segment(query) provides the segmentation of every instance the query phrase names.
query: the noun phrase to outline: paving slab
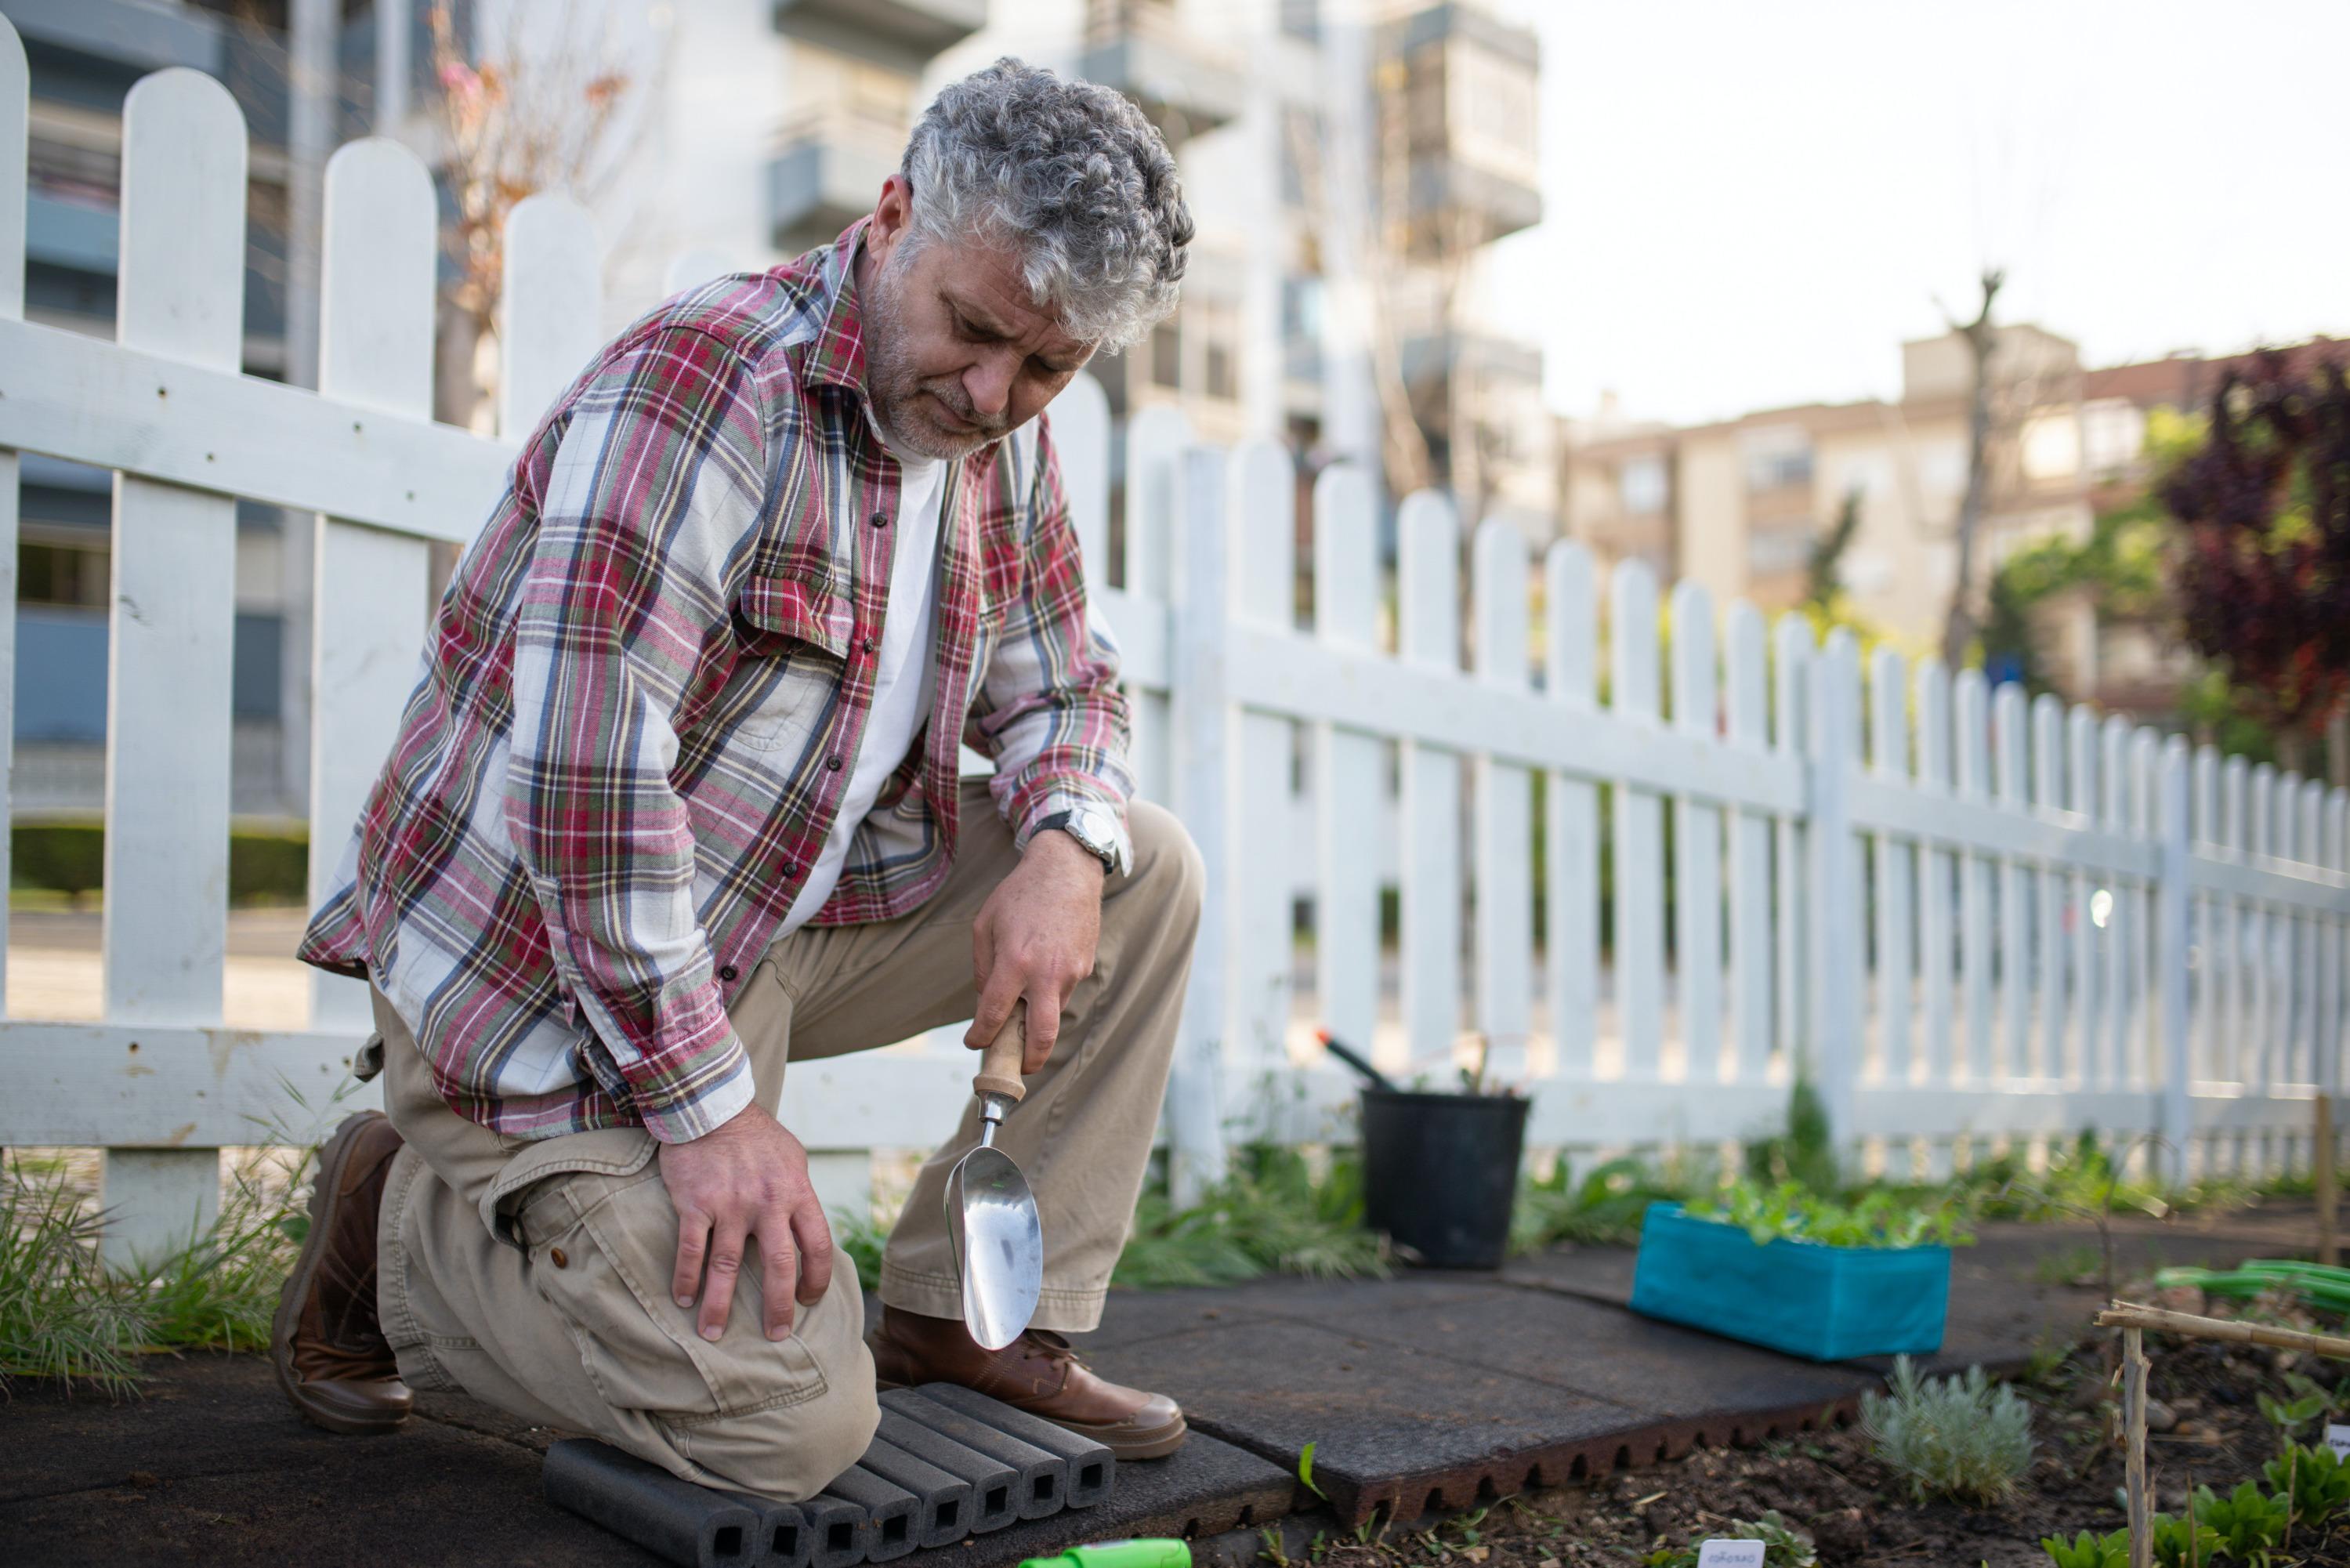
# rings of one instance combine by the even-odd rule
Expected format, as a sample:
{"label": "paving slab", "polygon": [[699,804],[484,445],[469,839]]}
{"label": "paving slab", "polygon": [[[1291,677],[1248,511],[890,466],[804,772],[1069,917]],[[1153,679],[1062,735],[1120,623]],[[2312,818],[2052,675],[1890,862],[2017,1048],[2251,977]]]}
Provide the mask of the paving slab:
{"label": "paving slab", "polygon": [[482,1563],[556,1568],[645,1568],[660,1561],[541,1500],[538,1453],[532,1447],[427,1418],[377,1438],[338,1438],[303,1425],[290,1412],[265,1361],[258,1356],[203,1355],[155,1362],[146,1397],[116,1405],[86,1392],[68,1398],[39,1381],[16,1381],[0,1419],[0,1555],[14,1568],[119,1563],[148,1564]]}

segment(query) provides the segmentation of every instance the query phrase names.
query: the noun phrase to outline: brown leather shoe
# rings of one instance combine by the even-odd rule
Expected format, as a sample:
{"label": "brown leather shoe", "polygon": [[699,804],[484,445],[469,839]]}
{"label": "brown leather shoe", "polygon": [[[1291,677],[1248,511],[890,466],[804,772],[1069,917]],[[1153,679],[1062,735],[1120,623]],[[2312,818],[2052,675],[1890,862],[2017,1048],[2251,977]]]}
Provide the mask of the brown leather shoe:
{"label": "brown leather shoe", "polygon": [[884,1305],[880,1323],[869,1340],[882,1389],[937,1382],[960,1384],[1105,1444],[1120,1461],[1165,1457],[1180,1446],[1189,1432],[1181,1411],[1171,1398],[1112,1384],[1088,1370],[1059,1334],[1031,1329],[1001,1351],[989,1352],[973,1342],[961,1320],[926,1317]]}
{"label": "brown leather shoe", "polygon": [[383,1114],[369,1110],[347,1118],[320,1151],[309,1215],[309,1230],[274,1318],[270,1355],[280,1382],[297,1413],[316,1425],[338,1433],[367,1434],[390,1431],[407,1418],[413,1394],[399,1378],[395,1357],[380,1327],[377,1296],[377,1222],[390,1160],[403,1142]]}

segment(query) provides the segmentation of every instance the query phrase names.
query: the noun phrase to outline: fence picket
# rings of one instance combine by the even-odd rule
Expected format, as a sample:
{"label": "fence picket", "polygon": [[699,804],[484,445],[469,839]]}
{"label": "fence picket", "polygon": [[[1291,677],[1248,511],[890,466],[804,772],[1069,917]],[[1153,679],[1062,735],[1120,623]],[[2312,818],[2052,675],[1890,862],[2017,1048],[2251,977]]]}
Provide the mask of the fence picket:
{"label": "fence picket", "polygon": [[[2232,1080],[2249,1085],[2256,1069],[2257,1044],[2251,1035],[2252,987],[2246,953],[2247,927],[2241,898],[2226,891],[2213,898],[2219,914],[2219,978],[2222,985],[2220,1037],[2230,1045]],[[2223,858],[2241,865],[2247,858],[2250,771],[2248,760],[2240,754],[2226,757],[2221,763],[2219,848]],[[2230,1137],[2231,1169],[2247,1171],[2253,1140],[2251,1132],[2240,1129]]]}
{"label": "fence picket", "polygon": [[[1532,776],[1527,769],[1480,753],[1472,763],[1473,790],[1476,1027],[1483,1039],[1484,1072],[1499,1084],[1519,1084],[1525,1078],[1533,958],[1533,886]],[[1472,543],[1472,604],[1475,607],[1475,679],[1513,692],[1528,690],[1526,544],[1517,528],[1505,521],[1489,520],[1479,525]]]}
{"label": "fence picket", "polygon": [[[2324,921],[2321,916],[2304,915],[2296,919],[2295,967],[2302,1023],[2296,1081],[2314,1086],[2323,1084],[2324,1011],[2321,955]],[[2301,785],[2301,812],[2296,838],[2296,858],[2303,864],[2321,868],[2329,865],[2324,837],[2324,785],[2313,778]]]}
{"label": "fence picket", "polygon": [[[1952,1080],[1952,1010],[1956,1001],[1952,919],[1958,868],[1950,851],[1929,844],[1919,853],[1919,988],[1923,1000],[1925,1075],[1929,1084],[1947,1084]],[[1947,670],[1939,659],[1929,658],[1918,665],[1914,680],[1918,727],[1914,771],[1918,787],[1930,798],[1949,798],[1953,792],[1951,689]]]}
{"label": "fence picket", "polygon": [[[2139,1012],[2133,1084],[2157,1088],[2164,1082],[2168,1024],[2162,1010],[2162,989],[2156,980],[2156,960],[2162,940],[2151,887],[2146,878],[2131,877],[2127,885],[2130,970],[2126,984]],[[2131,784],[2130,833],[2144,844],[2159,846],[2162,818],[2160,738],[2150,727],[2137,727],[2131,730],[2128,763]]]}
{"label": "fence picket", "polygon": [[[2265,900],[2249,900],[2246,914],[2251,1002],[2249,1023],[2255,1056],[2250,1082],[2258,1092],[2267,1093],[2279,1080],[2277,1043],[2280,1023],[2272,939],[2272,924]],[[2245,847],[2251,857],[2274,855],[2276,849],[2275,794],[2276,769],[2268,763],[2254,764],[2248,780]]]}
{"label": "fence picket", "polygon": [[1811,832],[1810,888],[1814,1069],[1833,1138],[1839,1146],[1852,1139],[1856,1085],[1860,1076],[1865,986],[1860,861],[1849,803],[1849,786],[1862,756],[1857,643],[1848,628],[1832,630],[1814,668],[1809,755],[1815,765]]}
{"label": "fence picket", "polygon": [[[1881,1076],[1887,1083],[1907,1084],[1912,1076],[1911,939],[1913,846],[1906,839],[1879,833],[1874,842],[1875,938]],[[1881,645],[1871,659],[1871,769],[1883,779],[1898,783],[1911,777],[1905,661],[1896,649]]]}
{"label": "fence picket", "polygon": [[[1401,1070],[1403,1052],[1385,1045],[1377,1034],[1380,978],[1379,845],[1384,754],[1378,736],[1324,721],[1316,723],[1315,776],[1320,792],[1315,924],[1317,993],[1325,1027],[1356,1049],[1371,1053],[1384,1069]],[[1315,483],[1313,548],[1315,635],[1326,647],[1367,658],[1378,655],[1378,571],[1376,500],[1367,474],[1351,464],[1326,467]]]}
{"label": "fence picket", "polygon": [[[1773,825],[1776,950],[1777,1046],[1792,1073],[1804,1047],[1808,972],[1804,951],[1806,917],[1800,887],[1808,852],[1805,826],[1798,814],[1783,813]],[[1788,758],[1804,754],[1808,745],[1810,666],[1817,653],[1810,623],[1799,615],[1780,617],[1773,629],[1773,750]]]}
{"label": "fence picket", "polygon": [[[0,16],[0,320],[22,321],[24,307],[28,129],[29,71],[25,51],[12,24]],[[0,445],[0,822],[13,822],[12,790],[19,515],[19,461],[16,451]],[[9,938],[7,911],[0,909],[0,1014],[5,1014],[5,981]],[[0,889],[11,886],[10,834],[0,834]]]}
{"label": "fence picket", "polygon": [[[2102,883],[2085,867],[2075,867],[2071,877],[2071,966],[2074,1002],[2070,1051],[2074,1082],[2101,1088],[2110,1086],[2113,1075],[2103,1054],[2101,1024],[2103,998],[2097,966],[2099,927],[2095,917]],[[2095,718],[2085,706],[2074,705],[2065,715],[2067,754],[2065,805],[2084,822],[2093,826],[2098,821]]]}
{"label": "fence picket", "polygon": [[[2320,971],[2323,977],[2320,1064],[2317,1078],[2321,1092],[2338,1096],[2343,1085],[2342,1063],[2345,1049],[2350,1049],[2350,916],[2338,912],[2321,923]],[[2337,786],[2329,793],[2325,807],[2324,867],[2339,876],[2350,877],[2350,790]]]}
{"label": "fence picket", "polygon": [[[1124,544],[1123,581],[1128,600],[1146,605],[1166,603],[1170,599],[1173,579],[1171,552],[1180,496],[1180,464],[1192,439],[1185,416],[1172,408],[1159,406],[1138,410],[1127,423],[1124,472]],[[1136,764],[1141,794],[1159,801],[1174,798],[1173,725],[1170,692],[1130,683]]]}
{"label": "fence picket", "polygon": [[498,430],[511,441],[530,432],[556,398],[593,358],[604,337],[599,252],[590,217],[575,199],[544,191],[518,202],[506,220],[499,309],[501,358],[497,403]]}
{"label": "fence picket", "polygon": [[[431,546],[427,541],[317,515],[315,520],[309,888],[313,907],[325,896],[380,763],[390,749],[423,649],[429,610]],[[386,139],[348,143],[331,158],[326,173],[319,384],[320,396],[395,415],[429,420],[432,412],[437,213],[431,176],[412,152]],[[370,1027],[371,1009],[365,982],[312,971],[312,1025],[362,1031]]]}
{"label": "fence picket", "polygon": [[[2194,971],[2197,1026],[2200,1037],[2200,1075],[2214,1081],[2228,1076],[2233,1043],[2225,1033],[2217,994],[2220,953],[2217,898],[2199,890],[2191,898],[2198,961]],[[2197,855],[2212,856],[2220,840],[2220,788],[2219,753],[2209,743],[2195,748],[2191,770],[2190,840]]]}
{"label": "fence picket", "polygon": [[[2138,1023],[2145,1010],[2130,979],[2139,971],[2135,953],[2141,937],[2137,905],[2130,902],[2134,877],[2114,877],[2112,914],[2106,928],[2106,971],[2113,994],[2113,1009],[2105,1019],[2114,1043],[2115,1086],[2132,1089],[2146,1082],[2146,1061],[2138,1048]],[[2105,750],[2097,767],[2106,786],[2106,825],[2114,832],[2133,832],[2137,817],[2137,777],[2129,765],[2129,720],[2112,713],[2100,732]]]}
{"label": "fence picket", "polygon": [[[1617,1009],[1627,1078],[1651,1082],[1661,1076],[1664,1026],[1664,933],[1661,796],[1619,778],[1614,785],[1613,928]],[[1659,698],[1657,584],[1652,572],[1638,560],[1625,560],[1615,566],[1610,584],[1611,712],[1620,720],[1653,730],[1659,725]]]}
{"label": "fence picket", "polygon": [[[1771,1054],[1774,967],[1771,898],[1771,821],[1758,812],[1741,807],[1731,818],[1731,961],[1732,967],[1732,1033],[1736,1059],[1735,1078],[1742,1083],[1759,1086],[1766,1081]],[[1769,747],[1768,661],[1762,617],[1742,598],[1730,606],[1725,661],[1727,732],[1730,742],[1759,754]]]}
{"label": "fence picket", "polygon": [[1236,732],[1226,633],[1231,609],[1226,454],[1213,448],[1184,447],[1170,455],[1176,466],[1162,494],[1180,507],[1180,527],[1168,532],[1182,540],[1180,583],[1160,578],[1174,607],[1167,753],[1171,800],[1201,855],[1207,881],[1195,950],[1212,959],[1191,966],[1175,1060],[1167,1093],[1170,1190],[1178,1205],[1191,1205],[1226,1175],[1223,1128],[1224,1031],[1229,1023],[1227,966],[1216,959],[1226,953],[1233,884],[1241,869],[1235,858],[1230,768]]}
{"label": "fence picket", "polygon": [[[1958,865],[1960,909],[1960,959],[1964,1001],[1966,1057],[1970,1083],[1981,1087],[1993,1080],[1991,992],[1991,869],[1980,855],[1960,853]],[[1963,801],[1980,805],[1991,794],[1986,685],[1979,670],[1960,671],[1954,680],[1954,748],[1958,795]]]}
{"label": "fence picket", "polygon": [[[1232,1075],[1246,1104],[1260,1104],[1268,1075],[1284,1064],[1294,950],[1291,867],[1294,836],[1290,793],[1295,739],[1293,721],[1277,713],[1244,709],[1238,721],[1233,866],[1250,870],[1231,882],[1230,948],[1226,956],[1233,1015],[1226,1044]],[[1236,447],[1230,461],[1227,521],[1235,619],[1262,630],[1288,634],[1294,628],[1295,598],[1295,475],[1286,452],[1270,441],[1253,440]]]}
{"label": "fence picket", "polygon": [[[1409,1061],[1444,1061],[1459,1032],[1461,1013],[1461,768],[1457,753],[1408,740],[1402,746],[1401,856],[1399,892],[1403,1012]],[[1399,656],[1412,666],[1451,673],[1460,669],[1459,529],[1450,502],[1430,491],[1407,496],[1399,516]]]}
{"label": "fence picket", "polygon": [[[1546,909],[1550,1028],[1555,1044],[1555,1072],[1570,1080],[1586,1081],[1592,1077],[1599,1007],[1599,919],[1600,860],[1596,784],[1586,779],[1554,770],[1545,781]],[[1599,618],[1591,558],[1580,545],[1561,540],[1552,545],[1545,556],[1546,696],[1584,720],[1596,714],[1596,630]]]}
{"label": "fence picket", "polygon": [[[1049,419],[1072,526],[1077,538],[1092,614],[1098,614],[1101,597],[1110,585],[1109,533],[1111,424],[1107,396],[1098,381],[1089,373],[1079,373],[1052,404]],[[1112,620],[1112,631],[1128,630]]]}
{"label": "fence picket", "polygon": [[[1722,822],[1720,808],[1684,794],[1673,798],[1673,870],[1675,881],[1675,987],[1688,1077],[1696,1082],[1729,1077],[1721,1050],[1722,910],[1721,889]],[[1672,727],[1684,734],[1710,742],[1720,733],[1712,604],[1705,588],[1694,579],[1682,579],[1671,595]]]}
{"label": "fence picket", "polygon": [[[221,1021],[225,940],[236,511],[234,499],[121,474],[116,481],[109,681],[102,940],[106,1016],[126,1022],[213,1024]],[[234,372],[242,360],[246,143],[244,119],[224,86],[193,69],[172,68],[142,78],[124,102],[119,342],[196,365]],[[117,1261],[159,1251],[208,1224],[217,1207],[217,1152],[208,1148],[111,1150],[104,1175],[108,1256]]]}
{"label": "fence picket", "polygon": [[[1999,913],[1997,934],[1998,979],[2002,1016],[1999,1052],[2002,1074],[2012,1078],[2037,1078],[2042,1075],[2033,1056],[2031,1036],[2032,942],[2028,889],[2029,871],[2019,856],[2002,856],[1998,866]],[[2017,817],[2026,813],[2027,735],[2022,684],[2011,681],[1998,685],[1992,699],[1996,798],[2005,810]]]}
{"label": "fence picket", "polygon": [[[2056,861],[2039,862],[2033,873],[2038,898],[2035,914],[2036,965],[2040,1014],[2037,1075],[2066,1082],[2076,1077],[2065,1050],[2067,1007],[2064,929],[2065,880]],[[2064,755],[2064,716],[2062,703],[2045,692],[2033,701],[2033,805],[2052,815],[2064,805],[2061,782]]]}

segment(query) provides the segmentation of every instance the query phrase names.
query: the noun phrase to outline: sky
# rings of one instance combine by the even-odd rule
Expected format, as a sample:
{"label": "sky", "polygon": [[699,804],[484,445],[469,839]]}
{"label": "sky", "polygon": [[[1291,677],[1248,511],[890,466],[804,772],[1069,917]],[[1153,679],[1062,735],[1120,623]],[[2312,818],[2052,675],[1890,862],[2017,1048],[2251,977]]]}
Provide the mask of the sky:
{"label": "sky", "polygon": [[1942,331],[1946,315],[1971,316],[1986,264],[2007,269],[1999,319],[2034,322],[2078,342],[2089,365],[2350,333],[2350,127],[2342,75],[2350,58],[2350,0],[1518,0],[1503,7],[1534,22],[1541,34],[1544,223],[1495,247],[1492,303],[1542,339],[1550,400],[1564,413],[1586,415],[1610,389],[1627,416],[1688,423],[1806,401],[1898,396],[1900,340]]}

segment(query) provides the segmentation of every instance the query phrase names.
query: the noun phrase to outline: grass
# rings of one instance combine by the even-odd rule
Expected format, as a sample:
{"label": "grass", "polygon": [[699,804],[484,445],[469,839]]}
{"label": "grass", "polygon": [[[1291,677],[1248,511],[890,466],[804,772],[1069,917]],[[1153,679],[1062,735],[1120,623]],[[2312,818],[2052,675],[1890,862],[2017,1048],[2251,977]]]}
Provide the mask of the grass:
{"label": "grass", "polygon": [[[59,1157],[13,1155],[0,1177],[0,1392],[13,1377],[39,1377],[90,1386],[114,1398],[137,1394],[141,1354],[201,1349],[254,1352],[265,1345],[278,1294],[308,1229],[307,1204],[317,1139],[276,1121],[261,1127],[262,1144],[235,1170],[215,1221],[186,1246],[126,1268],[108,1266],[99,1248],[104,1220]],[[356,1085],[346,1080],[317,1114],[292,1084],[283,1085],[298,1117],[330,1117]]]}
{"label": "grass", "polygon": [[71,1387],[84,1383],[116,1398],[137,1391],[140,1355],[192,1348],[254,1352],[265,1345],[278,1293],[307,1228],[307,1179],[314,1150],[303,1150],[289,1166],[273,1152],[262,1152],[239,1169],[217,1220],[199,1239],[155,1262],[111,1269],[101,1259],[98,1244],[104,1220],[61,1170],[12,1166],[0,1187],[0,1389],[16,1376],[55,1378]]}

